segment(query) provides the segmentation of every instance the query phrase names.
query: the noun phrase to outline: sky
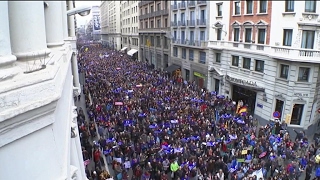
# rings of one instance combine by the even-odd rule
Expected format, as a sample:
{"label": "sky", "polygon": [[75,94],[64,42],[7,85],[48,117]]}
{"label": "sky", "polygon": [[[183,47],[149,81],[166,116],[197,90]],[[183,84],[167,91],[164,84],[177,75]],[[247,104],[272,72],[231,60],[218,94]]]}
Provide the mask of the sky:
{"label": "sky", "polygon": [[[77,1],[75,2],[76,6],[76,7],[87,6],[87,5],[90,6],[99,6],[101,3],[101,1]],[[87,22],[88,22],[92,16],[88,15],[83,17],[79,15],[76,15],[77,21],[77,26],[79,27],[81,25],[85,25],[87,20]]]}

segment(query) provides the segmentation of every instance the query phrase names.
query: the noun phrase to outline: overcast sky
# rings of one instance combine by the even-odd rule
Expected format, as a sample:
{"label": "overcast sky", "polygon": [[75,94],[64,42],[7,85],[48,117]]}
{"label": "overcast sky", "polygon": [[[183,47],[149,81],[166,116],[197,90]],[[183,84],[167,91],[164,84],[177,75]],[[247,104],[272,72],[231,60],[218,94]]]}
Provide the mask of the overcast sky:
{"label": "overcast sky", "polygon": [[[87,5],[90,6],[100,6],[101,2],[102,1],[76,1],[75,4],[76,2],[76,7],[79,7]],[[77,26],[79,27],[81,25],[85,25],[86,21],[89,21],[92,16],[88,15],[88,16],[81,17],[83,16],[78,15],[76,16],[77,20]]]}

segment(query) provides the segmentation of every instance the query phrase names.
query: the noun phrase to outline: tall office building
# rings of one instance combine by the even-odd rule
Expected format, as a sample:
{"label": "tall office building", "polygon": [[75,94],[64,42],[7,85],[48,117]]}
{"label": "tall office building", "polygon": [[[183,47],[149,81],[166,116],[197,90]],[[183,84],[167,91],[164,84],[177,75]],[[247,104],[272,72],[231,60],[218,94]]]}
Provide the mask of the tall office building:
{"label": "tall office building", "polygon": [[84,164],[82,156],[82,152],[77,125],[77,115],[73,97],[78,95],[80,91],[75,44],[75,25],[73,16],[67,18],[66,10],[75,8],[73,1],[39,1],[0,1],[0,32],[1,36],[0,43],[0,141],[0,157],[2,165],[0,169],[0,179],[6,180],[13,179],[31,179],[35,180],[52,179],[87,179],[84,170]]}
{"label": "tall office building", "polygon": [[291,0],[281,1],[272,1],[262,0],[256,1],[249,0],[245,1],[228,1],[210,2],[210,36],[208,47],[209,51],[209,82],[208,88],[230,97],[234,100],[245,100],[249,110],[263,124],[272,119],[279,118],[288,123],[290,127],[297,129],[304,129],[308,135],[320,129],[320,80],[320,38],[319,23],[320,3],[316,1],[295,1]]}
{"label": "tall office building", "polygon": [[121,49],[122,51],[127,53],[131,56],[134,56],[137,60],[138,56],[139,41],[138,30],[139,23],[138,14],[139,16],[138,11],[139,10],[138,5],[138,1],[121,1]]}
{"label": "tall office building", "polygon": [[208,62],[207,53],[208,55],[207,45],[209,33],[209,25],[208,21],[209,13],[209,1],[182,1],[171,1],[171,31],[172,35],[171,56],[171,67],[170,71],[177,69],[181,69],[182,77],[186,80],[195,81],[199,87],[207,87]]}
{"label": "tall office building", "polygon": [[108,47],[118,50],[121,50],[121,2],[119,1],[103,1],[100,6],[100,13],[103,17],[101,21],[101,39],[102,43]]}
{"label": "tall office building", "polygon": [[171,36],[170,29],[170,15],[169,17],[170,9],[170,1],[140,1],[139,4],[139,40],[139,60],[147,62],[155,68],[158,69],[163,69],[169,66],[170,49],[170,40]]}

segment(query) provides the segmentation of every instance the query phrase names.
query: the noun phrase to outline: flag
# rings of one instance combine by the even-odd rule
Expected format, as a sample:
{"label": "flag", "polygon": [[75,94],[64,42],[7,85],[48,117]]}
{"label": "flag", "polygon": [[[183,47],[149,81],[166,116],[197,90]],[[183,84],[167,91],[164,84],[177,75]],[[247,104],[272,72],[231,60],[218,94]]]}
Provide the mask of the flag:
{"label": "flag", "polygon": [[244,106],[240,108],[239,107],[238,114],[246,113],[247,112],[247,108],[248,107]]}

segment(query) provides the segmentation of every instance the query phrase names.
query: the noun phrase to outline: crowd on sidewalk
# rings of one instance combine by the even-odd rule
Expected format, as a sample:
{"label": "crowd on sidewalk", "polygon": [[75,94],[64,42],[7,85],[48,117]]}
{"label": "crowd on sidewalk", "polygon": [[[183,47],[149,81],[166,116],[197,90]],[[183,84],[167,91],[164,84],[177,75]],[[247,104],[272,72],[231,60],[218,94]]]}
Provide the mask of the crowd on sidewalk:
{"label": "crowd on sidewalk", "polygon": [[[88,46],[80,50],[78,59],[80,71],[85,73],[85,83],[84,88],[87,111],[78,114],[88,113],[90,120],[89,124],[79,118],[79,126],[83,148],[83,155],[85,160],[93,158],[95,163],[97,179],[107,179],[110,175],[105,171],[101,171],[101,155],[105,156],[109,165],[113,168],[113,178],[119,180],[131,179],[154,180],[179,179],[183,180],[214,179],[222,180],[227,179],[237,180],[248,179],[276,179],[281,180],[292,179],[301,179],[301,175],[305,172],[305,179],[320,179],[320,149],[313,144],[309,143],[303,131],[296,132],[297,135],[289,134],[284,123],[274,122],[262,127],[258,127],[258,121],[246,111],[246,105],[240,101],[236,102],[226,96],[200,88],[193,82],[188,82],[179,77],[174,77],[163,71],[151,69],[146,63],[135,61],[130,57],[118,51]],[[101,138],[91,147],[87,141],[89,135],[94,136],[96,131]],[[129,170],[133,170],[133,177],[128,176]],[[94,122],[99,126],[95,130]]]}

